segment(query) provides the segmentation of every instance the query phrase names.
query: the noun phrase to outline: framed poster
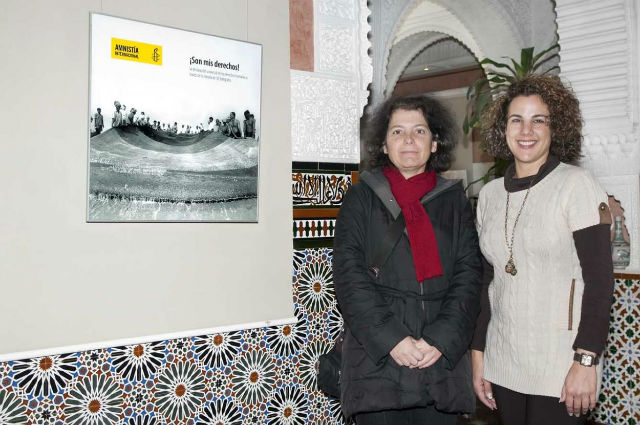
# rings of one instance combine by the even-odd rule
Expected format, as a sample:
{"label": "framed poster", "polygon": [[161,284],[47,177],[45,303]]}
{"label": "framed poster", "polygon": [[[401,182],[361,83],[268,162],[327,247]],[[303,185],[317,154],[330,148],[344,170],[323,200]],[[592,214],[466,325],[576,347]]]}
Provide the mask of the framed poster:
{"label": "framed poster", "polygon": [[87,222],[183,221],[188,222],[213,221],[257,222],[258,202],[262,45],[92,13],[90,33],[90,73]]}

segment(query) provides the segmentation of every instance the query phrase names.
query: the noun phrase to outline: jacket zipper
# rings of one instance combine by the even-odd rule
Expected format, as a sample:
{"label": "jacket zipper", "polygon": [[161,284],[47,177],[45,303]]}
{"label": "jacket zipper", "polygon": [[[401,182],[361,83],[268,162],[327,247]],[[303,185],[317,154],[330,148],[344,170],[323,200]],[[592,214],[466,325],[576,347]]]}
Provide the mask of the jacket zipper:
{"label": "jacket zipper", "polygon": [[573,303],[574,297],[575,283],[575,279],[572,279],[569,301],[568,320],[568,330],[572,330],[573,314]]}
{"label": "jacket zipper", "polygon": [[[420,289],[420,293],[421,297],[424,295],[423,288],[423,281],[419,282]],[[423,311],[425,311],[426,313],[425,302],[423,298],[421,301]]]}

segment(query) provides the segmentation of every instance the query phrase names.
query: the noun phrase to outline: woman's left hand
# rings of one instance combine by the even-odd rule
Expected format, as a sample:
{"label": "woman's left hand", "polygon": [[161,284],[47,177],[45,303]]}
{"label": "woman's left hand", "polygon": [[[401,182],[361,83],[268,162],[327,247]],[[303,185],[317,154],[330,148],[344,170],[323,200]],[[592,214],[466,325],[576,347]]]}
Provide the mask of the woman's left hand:
{"label": "woman's left hand", "polygon": [[567,375],[561,392],[561,396],[558,402],[565,402],[566,408],[569,415],[579,416],[586,413],[590,410],[594,409],[596,401],[596,387],[597,383],[596,370],[595,366],[589,367],[583,366],[576,362],[574,362]]}
{"label": "woman's left hand", "polygon": [[424,356],[422,360],[420,360],[416,366],[411,368],[417,368],[421,369],[429,367],[433,365],[442,355],[442,354],[438,349],[430,345],[422,338],[418,340],[414,340],[414,344],[420,351]]}

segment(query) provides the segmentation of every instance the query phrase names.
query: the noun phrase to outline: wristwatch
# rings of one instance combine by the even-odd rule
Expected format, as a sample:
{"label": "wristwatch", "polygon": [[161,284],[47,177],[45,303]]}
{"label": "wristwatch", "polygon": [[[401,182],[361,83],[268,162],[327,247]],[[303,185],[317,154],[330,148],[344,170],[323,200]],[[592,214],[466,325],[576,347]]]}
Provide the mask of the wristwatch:
{"label": "wristwatch", "polygon": [[575,352],[573,360],[578,362],[583,366],[590,367],[596,365],[598,365],[599,360],[599,356],[598,355],[594,355],[583,353],[581,353]]}

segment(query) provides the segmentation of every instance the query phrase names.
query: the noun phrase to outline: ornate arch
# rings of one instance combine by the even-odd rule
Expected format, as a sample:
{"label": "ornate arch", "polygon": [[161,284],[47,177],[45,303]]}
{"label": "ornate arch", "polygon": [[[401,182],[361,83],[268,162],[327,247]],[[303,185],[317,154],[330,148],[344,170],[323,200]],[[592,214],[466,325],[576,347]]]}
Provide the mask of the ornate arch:
{"label": "ornate arch", "polygon": [[[506,0],[488,0],[480,2],[471,2],[464,0],[448,0],[443,7],[436,0],[398,0],[390,4],[389,0],[373,0],[371,5],[372,11],[372,22],[374,70],[372,93],[373,103],[377,103],[388,89],[387,76],[398,74],[394,65],[389,69],[391,48],[403,39],[420,32],[438,32],[454,38],[464,45],[480,60],[486,57],[517,56],[529,37],[530,28],[523,25],[520,32],[518,25],[503,4]],[[391,21],[390,16],[396,19]]]}
{"label": "ornate arch", "polygon": [[399,79],[407,67],[413,60],[417,56],[427,47],[449,36],[446,34],[435,32],[421,31],[407,37],[394,44],[389,56],[388,67],[386,75],[386,86],[383,92],[384,96],[388,96],[393,90]]}

